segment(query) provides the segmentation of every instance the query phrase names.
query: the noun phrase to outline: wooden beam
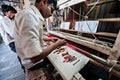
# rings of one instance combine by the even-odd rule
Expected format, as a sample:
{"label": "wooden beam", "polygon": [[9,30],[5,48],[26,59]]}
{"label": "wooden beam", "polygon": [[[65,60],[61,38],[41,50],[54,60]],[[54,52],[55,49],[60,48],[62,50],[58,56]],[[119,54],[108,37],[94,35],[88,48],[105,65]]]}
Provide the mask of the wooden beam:
{"label": "wooden beam", "polygon": [[[101,0],[96,4],[98,5],[111,2],[116,1],[114,0]],[[92,6],[97,2],[92,2],[94,3],[89,3],[88,6]]]}
{"label": "wooden beam", "polygon": [[103,21],[110,22],[120,22],[120,18],[105,18],[103,19],[99,19],[99,21]]}
{"label": "wooden beam", "polygon": [[95,35],[104,36],[116,38],[118,34],[114,33],[101,32],[96,32],[98,33],[94,33]]}
{"label": "wooden beam", "polygon": [[112,53],[109,57],[111,58],[112,57],[116,57],[115,61],[116,60],[120,57],[120,30],[117,37],[117,38],[113,47],[111,51],[112,51],[113,55]]}
{"label": "wooden beam", "polygon": [[[81,54],[83,54],[90,58],[90,63],[91,63],[99,67],[100,67],[106,71],[109,72],[114,75],[118,77],[120,77],[120,65],[116,64],[111,71],[109,71],[111,68],[115,63],[114,61],[109,61],[109,64],[108,61],[104,59],[94,55],[84,50],[79,48],[80,47],[75,47],[76,48],[72,50],[75,50]],[[62,36],[61,34],[59,37]],[[74,44],[70,44],[73,45],[74,46]],[[51,58],[53,58],[52,55]],[[53,62],[54,64],[54,61]]]}
{"label": "wooden beam", "polygon": [[[114,61],[110,61],[108,64],[107,60],[104,59],[96,56],[92,54],[90,54],[90,53],[79,48],[76,49],[81,52],[81,53],[89,57],[90,59],[90,63],[91,63],[97,66],[102,68],[106,71],[120,78],[120,65],[118,64],[115,65],[117,66],[113,66],[115,67],[110,71],[109,71],[111,67],[115,64]],[[86,54],[87,54],[88,55],[86,55]]]}
{"label": "wooden beam", "polygon": [[111,54],[111,48],[109,47],[107,47],[103,45],[97,44],[93,42],[88,41],[86,40],[73,37],[69,36],[69,35],[58,32],[53,31],[49,31],[49,33],[60,37],[65,39],[76,43],[90,48],[98,51],[103,53],[107,55]]}
{"label": "wooden beam", "polygon": [[91,63],[99,67],[100,67],[106,71],[116,76],[119,78],[120,78],[120,72],[113,69],[112,68],[111,72],[109,72],[110,67],[106,67],[106,66],[92,59],[90,59],[90,63]]}
{"label": "wooden beam", "polygon": [[81,3],[86,1],[84,0],[69,0],[69,1],[59,6],[60,9],[65,9],[63,8],[69,7],[76,4]]}
{"label": "wooden beam", "polygon": [[[80,33],[87,34],[95,34],[93,35],[103,36],[116,38],[117,36],[117,34],[116,33],[112,33],[102,32],[95,33],[91,32],[87,32],[79,31]],[[75,30],[72,30],[60,29],[61,31],[69,33],[72,33],[75,34],[79,32]]]}
{"label": "wooden beam", "polygon": [[20,4],[19,2],[20,9],[23,9],[23,0],[19,0]]}
{"label": "wooden beam", "polygon": [[69,0],[59,0],[57,3],[58,6],[67,2]]}

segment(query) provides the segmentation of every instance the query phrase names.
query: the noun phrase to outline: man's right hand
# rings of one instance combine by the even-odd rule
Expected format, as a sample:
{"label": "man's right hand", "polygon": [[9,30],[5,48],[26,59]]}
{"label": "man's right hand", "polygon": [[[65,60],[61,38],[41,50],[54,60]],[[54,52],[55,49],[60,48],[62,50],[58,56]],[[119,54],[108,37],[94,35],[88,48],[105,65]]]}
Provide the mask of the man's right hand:
{"label": "man's right hand", "polygon": [[64,39],[58,39],[56,43],[57,46],[59,47],[65,45],[67,41]]}

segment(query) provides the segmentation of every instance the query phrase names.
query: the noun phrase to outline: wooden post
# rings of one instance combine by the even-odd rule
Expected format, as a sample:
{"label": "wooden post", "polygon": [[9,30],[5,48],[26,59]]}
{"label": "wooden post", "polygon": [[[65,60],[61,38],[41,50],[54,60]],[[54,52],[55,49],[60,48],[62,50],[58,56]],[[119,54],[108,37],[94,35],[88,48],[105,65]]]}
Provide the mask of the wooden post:
{"label": "wooden post", "polygon": [[20,9],[23,9],[23,0],[19,0],[20,4],[19,3]]}
{"label": "wooden post", "polygon": [[111,50],[111,55],[110,53],[109,58],[111,58],[115,60],[117,60],[120,56],[120,30],[119,32],[114,45],[112,49]]}

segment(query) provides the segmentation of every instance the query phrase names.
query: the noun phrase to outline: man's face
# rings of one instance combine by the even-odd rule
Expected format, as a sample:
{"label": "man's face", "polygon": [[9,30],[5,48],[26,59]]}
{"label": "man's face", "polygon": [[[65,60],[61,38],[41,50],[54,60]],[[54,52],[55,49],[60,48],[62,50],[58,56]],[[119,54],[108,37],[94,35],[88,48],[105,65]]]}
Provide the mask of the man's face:
{"label": "man's face", "polygon": [[11,19],[14,19],[15,15],[15,13],[13,11],[9,11],[5,13],[6,16]]}
{"label": "man's face", "polygon": [[50,6],[48,6],[47,2],[43,2],[43,5],[41,9],[40,10],[40,11],[44,18],[47,18],[51,16],[52,15]]}

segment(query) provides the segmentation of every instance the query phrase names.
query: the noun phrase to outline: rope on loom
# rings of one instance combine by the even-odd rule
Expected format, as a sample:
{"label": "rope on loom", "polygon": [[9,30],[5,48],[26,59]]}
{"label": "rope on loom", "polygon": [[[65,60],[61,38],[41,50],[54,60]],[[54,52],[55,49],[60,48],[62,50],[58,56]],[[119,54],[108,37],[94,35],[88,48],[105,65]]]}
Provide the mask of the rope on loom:
{"label": "rope on loom", "polygon": [[[97,0],[96,4],[95,2],[92,8],[87,12],[84,18],[85,20],[88,19],[88,14],[90,14],[90,13],[96,6],[100,0]],[[99,40],[98,39],[92,32],[92,36],[96,39],[92,41],[94,42],[95,40]],[[86,21],[86,25],[87,24],[90,31],[91,31],[91,30],[88,23]],[[107,45],[103,44],[104,46],[109,47]]]}
{"label": "rope on loom", "polygon": [[[85,16],[83,15],[82,15],[74,10],[70,7],[67,7],[74,12],[76,14],[82,17],[86,20],[88,19],[88,15],[95,7],[98,3],[100,0],[97,0],[96,4],[95,2],[92,8],[88,11],[88,13],[87,12]],[[92,41],[95,42],[96,40],[100,40],[92,33],[92,35],[95,39]],[[91,32],[92,32],[90,28],[89,24],[86,22],[86,24],[87,24],[90,31]],[[106,45],[104,44],[103,44],[104,46]],[[106,46],[107,48],[107,45]]]}
{"label": "rope on loom", "polygon": [[[70,7],[67,7],[74,12],[76,14],[82,17],[86,20],[88,19],[88,14],[93,10],[100,0],[97,0],[96,4],[95,2],[93,6],[84,17],[84,15],[82,15],[74,10]],[[92,41],[95,42],[96,40],[100,40],[95,36],[96,35],[92,33],[92,35],[95,39]],[[92,32],[90,27],[88,23],[86,21],[86,25],[87,24],[90,31],[91,32]],[[101,44],[104,46],[108,47],[108,45],[106,44]]]}
{"label": "rope on loom", "polygon": [[74,12],[76,14],[84,18],[86,17],[82,15],[77,12],[70,7],[67,7]]}
{"label": "rope on loom", "polygon": [[[89,13],[93,10],[100,0],[97,0],[97,1],[93,6],[86,14],[85,17],[86,15],[85,20],[89,17],[87,17]],[[96,36],[92,33],[92,35],[95,39],[96,40],[97,39],[98,40]],[[88,23],[86,21],[86,25],[87,24],[90,31],[91,31],[91,30]]]}
{"label": "rope on loom", "polygon": [[85,16],[80,14],[74,10],[70,7],[68,7],[68,8],[78,15],[84,18],[85,19],[89,18],[88,17],[87,15],[93,10],[100,0],[97,0],[97,1],[93,6],[86,14]]}
{"label": "rope on loom", "polygon": [[[96,4],[95,2],[92,8],[91,6],[91,8],[86,14],[84,19],[86,19],[84,20],[88,19],[88,14],[90,14],[90,13],[96,6],[100,0],[97,0]],[[94,42],[95,40],[99,40],[92,32],[92,36],[96,39],[92,41]],[[86,25],[87,24],[90,31],[91,31],[91,30],[88,23],[86,21]],[[103,44],[104,46],[109,47],[107,45]]]}
{"label": "rope on loom", "polygon": [[[88,23],[86,22],[87,25],[90,31],[91,33],[92,31]],[[94,40],[98,40],[98,39],[92,32],[92,36],[96,39]]]}
{"label": "rope on loom", "polygon": [[97,0],[97,1],[93,6],[86,14],[86,16],[93,10],[100,0]]}

